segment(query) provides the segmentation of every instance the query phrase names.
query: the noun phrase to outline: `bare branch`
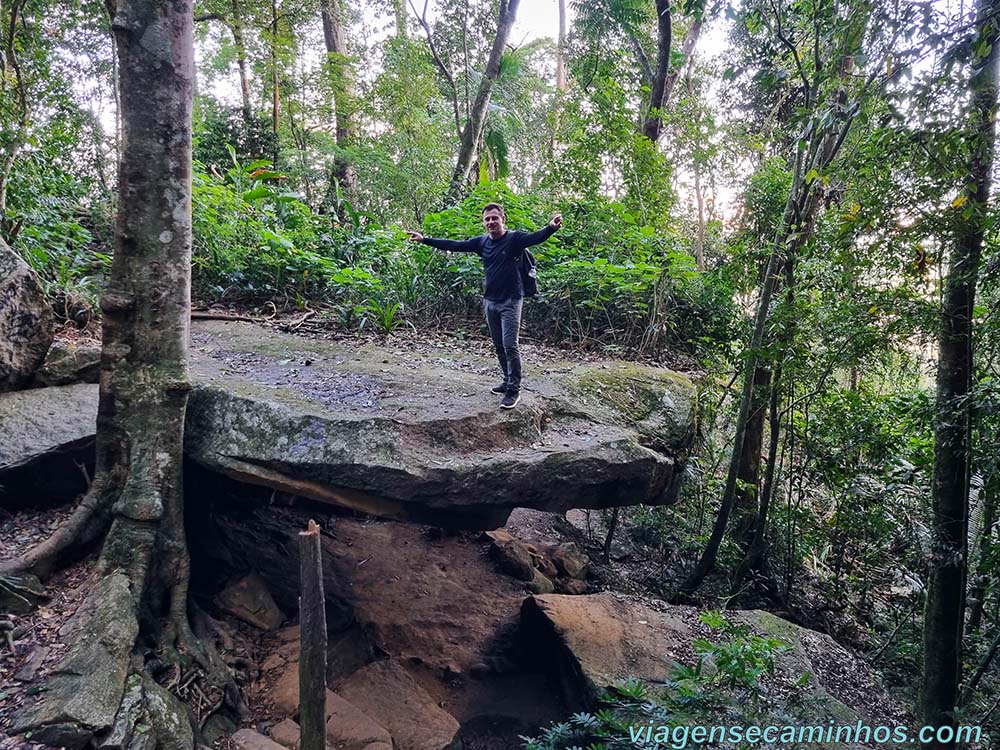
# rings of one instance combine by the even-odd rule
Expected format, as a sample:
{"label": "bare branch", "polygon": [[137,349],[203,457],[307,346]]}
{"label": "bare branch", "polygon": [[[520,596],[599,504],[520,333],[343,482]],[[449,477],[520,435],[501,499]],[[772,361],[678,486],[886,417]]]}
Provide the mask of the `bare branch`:
{"label": "bare branch", "polygon": [[642,69],[644,82],[651,85],[653,78],[653,71],[648,58],[639,41],[634,34],[629,34],[629,40],[632,45],[639,62]]}
{"label": "bare branch", "polygon": [[422,14],[418,12],[412,0],[409,0],[409,4],[415,16],[421,25],[425,32],[431,54],[435,64],[444,76],[451,88],[453,112],[457,134],[461,139],[462,135],[461,119],[459,113],[458,98],[458,90],[453,75],[444,63],[435,46],[431,29],[426,18],[429,0],[425,0]]}

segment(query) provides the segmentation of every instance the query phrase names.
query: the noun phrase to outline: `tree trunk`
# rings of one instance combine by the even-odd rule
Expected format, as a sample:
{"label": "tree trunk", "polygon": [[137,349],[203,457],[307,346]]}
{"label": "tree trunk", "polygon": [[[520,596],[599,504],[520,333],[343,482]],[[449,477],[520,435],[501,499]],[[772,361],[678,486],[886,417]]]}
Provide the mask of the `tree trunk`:
{"label": "tree trunk", "polygon": [[395,17],[396,36],[399,38],[405,38],[408,34],[408,29],[406,5],[405,0],[393,0],[393,6]]}
{"label": "tree trunk", "polygon": [[659,138],[662,127],[662,110],[666,102],[666,91],[667,81],[670,65],[670,56],[672,40],[672,21],[670,4],[669,0],[656,0],[656,7],[658,31],[657,44],[657,65],[652,77],[650,97],[648,105],[648,110],[644,121],[642,131],[646,138],[655,143]]}
{"label": "tree trunk", "polygon": [[244,123],[247,128],[251,128],[252,120],[252,108],[248,72],[248,65],[244,35],[244,27],[239,4],[239,0],[231,0],[231,17],[229,23],[237,56]]}
{"label": "tree trunk", "polygon": [[681,72],[686,66],[690,72],[690,67],[692,63],[694,50],[699,39],[702,26],[702,20],[696,20],[692,25],[685,37],[682,47],[683,62],[682,65],[670,71],[666,79],[664,87],[663,106],[671,100],[672,93]]}
{"label": "tree trunk", "polygon": [[342,0],[322,0],[320,7],[328,65],[334,90],[336,119],[336,140],[338,151],[332,174],[339,182],[344,193],[353,201],[358,191],[357,175],[355,168],[345,153],[354,140],[353,102],[355,97],[354,86],[354,75],[346,39],[346,27]]}
{"label": "tree trunk", "polygon": [[701,181],[701,168],[700,164],[696,162],[694,166],[694,180],[695,192],[698,214],[698,224],[696,240],[696,270],[702,273],[705,269],[705,264],[704,251],[706,231],[706,222],[704,204],[704,194]]}
{"label": "tree trunk", "polygon": [[[222,684],[226,670],[192,635],[187,617],[189,562],[183,523],[182,440],[189,383],[187,357],[190,312],[192,109],[194,74],[191,0],[118,0],[110,5],[119,58],[124,150],[119,168],[120,201],[115,233],[115,250],[107,289],[101,299],[103,336],[94,482],[70,525],[91,534],[112,521],[97,567],[100,576],[79,609],[76,622],[88,638],[77,638],[51,673],[44,698],[21,719],[38,740],[75,734],[74,744],[82,745],[114,725],[121,746],[136,747],[143,732],[173,748],[194,747],[194,731],[179,700],[144,675],[143,658],[132,652],[137,634],[165,658],[184,651]],[[19,561],[50,566],[65,546],[49,542],[44,555],[27,555]],[[139,710],[118,715],[106,710],[129,696],[139,696]]]}
{"label": "tree trunk", "polygon": [[767,530],[769,523],[769,512],[773,491],[780,437],[780,417],[778,406],[780,391],[781,369],[780,365],[775,369],[769,401],[769,449],[763,484],[761,489],[758,509],[754,521],[750,543],[746,554],[738,567],[732,579],[731,594],[737,594],[746,576],[760,568],[768,546],[767,537]]}
{"label": "tree trunk", "polygon": [[558,0],[558,39],[556,53],[556,94],[552,116],[552,131],[549,146],[549,157],[554,160],[556,156],[563,104],[561,95],[567,90],[565,66],[566,22],[566,11],[565,0]]}
{"label": "tree trunk", "polygon": [[26,141],[29,117],[29,102],[18,56],[20,42],[18,32],[25,24],[22,12],[26,4],[25,0],[13,0],[6,14],[0,2],[0,24],[2,28],[3,47],[0,51],[0,96],[13,102],[18,122],[0,141],[0,233],[13,245],[18,229],[6,217],[8,185],[18,153]]}
{"label": "tree trunk", "polygon": [[[182,480],[182,437],[189,384],[187,357],[190,312],[191,206],[191,113],[194,77],[191,3],[187,0],[162,0],[155,2],[120,2],[114,15],[121,74],[124,150],[119,172],[120,205],[109,286],[101,300],[103,331],[101,388],[98,415],[98,460],[95,484],[114,497],[112,529],[102,555],[102,568],[129,571],[135,590],[141,590],[147,569],[155,570],[155,587],[171,595],[171,614],[186,620],[188,558],[184,539]],[[160,552],[155,566],[149,567],[154,548]],[[149,44],[150,37],[158,37],[159,44]]]}
{"label": "tree trunk", "polygon": [[[746,438],[753,397],[755,375],[768,321],[771,300],[777,286],[779,271],[786,262],[793,261],[800,248],[808,241],[820,201],[819,180],[807,178],[811,174],[818,174],[828,167],[838,155],[854,121],[859,107],[849,104],[847,87],[853,72],[853,50],[848,50],[838,60],[839,86],[829,98],[827,111],[821,111],[816,100],[818,84],[814,81],[805,80],[809,93],[807,100],[813,109],[809,123],[808,137],[799,140],[793,172],[793,180],[782,217],[776,232],[764,278],[747,353],[742,390],[729,469],[723,496],[710,538],[700,559],[676,593],[679,600],[688,600],[714,566],[735,503],[740,464]],[[855,25],[867,23],[868,13],[855,13],[850,17],[854,20],[844,31],[846,38],[854,38],[856,46],[864,36]],[[815,52],[818,61],[821,49],[817,38]],[[839,112],[836,118],[829,116],[831,109]]]}
{"label": "tree trunk", "polygon": [[460,148],[449,192],[450,198],[455,199],[461,196],[469,182],[472,167],[476,160],[477,146],[481,141],[485,127],[487,111],[492,91],[492,87],[499,74],[501,59],[515,19],[520,0],[501,0],[498,27],[485,72],[481,82],[469,116],[463,129]]}
{"label": "tree trunk", "polygon": [[567,89],[565,67],[566,23],[566,7],[565,0],[558,0],[558,38],[556,54],[556,87],[558,92],[565,92]]}
{"label": "tree trunk", "polygon": [[[969,215],[956,236],[942,300],[935,434],[935,468],[932,495],[933,514],[932,531],[934,539],[925,614],[923,678],[920,701],[923,723],[935,726],[955,726],[961,670],[967,564],[967,545],[971,428],[971,408],[969,396],[972,377],[972,317],[979,265],[987,223],[993,161],[997,102],[997,53],[999,0],[979,0],[976,17],[989,19],[980,27],[977,23],[977,36],[971,48],[987,50],[985,57],[974,57],[971,80],[970,153],[967,185],[963,193]],[[935,748],[955,748],[953,743],[934,743]]]}
{"label": "tree trunk", "polygon": [[754,520],[758,510],[758,488],[760,477],[760,467],[768,394],[771,389],[771,369],[767,363],[759,362],[755,371],[749,416],[738,469],[736,495],[734,506],[735,519],[733,537],[746,545],[750,543],[754,527]]}
{"label": "tree trunk", "polygon": [[[277,0],[272,0],[271,4],[272,18],[270,26],[271,37],[270,42],[270,52],[272,95],[272,131],[276,137],[279,132],[279,106],[280,100],[278,66],[278,15]],[[278,156],[276,144],[273,162],[277,163]]]}

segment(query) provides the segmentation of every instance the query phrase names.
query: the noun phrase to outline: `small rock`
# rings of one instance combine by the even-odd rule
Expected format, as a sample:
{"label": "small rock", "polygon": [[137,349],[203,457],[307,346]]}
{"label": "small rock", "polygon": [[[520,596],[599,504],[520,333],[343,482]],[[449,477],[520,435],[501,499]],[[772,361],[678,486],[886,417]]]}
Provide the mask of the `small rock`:
{"label": "small rock", "polygon": [[32,741],[56,747],[60,747],[66,750],[78,750],[86,745],[93,736],[92,732],[76,724],[67,723],[65,724],[52,724],[35,729],[30,736]]}
{"label": "small rock", "polygon": [[522,543],[512,539],[511,541],[502,543],[494,542],[490,548],[490,556],[497,564],[501,571],[520,580],[531,581],[534,575],[534,570],[530,553]]}
{"label": "small rock", "polygon": [[534,567],[544,575],[551,579],[555,579],[558,575],[558,570],[552,560],[546,555],[542,553],[532,555]]}
{"label": "small rock", "polygon": [[274,652],[269,655],[261,665],[261,670],[264,672],[268,672],[283,667],[289,661],[282,653]]}
{"label": "small rock", "polygon": [[571,578],[585,579],[588,563],[588,559],[579,549],[576,545],[570,542],[558,545],[552,552],[552,558],[560,573]]}
{"label": "small rock", "polygon": [[239,728],[231,719],[221,712],[217,712],[208,718],[202,730],[202,734],[205,740],[213,747],[220,738],[230,735]]}
{"label": "small rock", "polygon": [[586,582],[578,579],[565,579],[557,582],[556,587],[558,593],[570,595],[584,595],[588,593],[589,587]]}
{"label": "small rock", "polygon": [[[396,747],[400,750],[442,750],[452,747],[460,727],[455,718],[442,709],[430,694],[421,687],[398,662],[390,660],[373,663],[356,672],[338,686],[337,694],[391,732],[394,744],[389,747]],[[364,750],[377,750],[370,746]]]}
{"label": "small rock", "polygon": [[299,686],[299,670],[297,662],[287,663],[284,671],[275,683],[266,698],[273,705],[277,715],[288,717],[295,715],[298,711],[300,699]]}
{"label": "small rock", "polygon": [[299,642],[301,634],[301,629],[299,624],[280,629],[276,634],[281,641],[286,643],[294,641]]}
{"label": "small rock", "polygon": [[231,736],[231,740],[238,750],[286,750],[285,747],[266,737],[256,732],[249,729],[241,729]]}
{"label": "small rock", "polygon": [[257,573],[252,573],[219,593],[215,599],[216,605],[224,611],[255,627],[265,630],[276,629],[282,622],[285,617],[274,601],[262,578]]}
{"label": "small rock", "polygon": [[101,347],[100,342],[83,340],[79,342],[56,341],[50,348],[44,363],[35,376],[38,381],[47,386],[65,385],[78,382],[97,383],[99,378]]}
{"label": "small rock", "polygon": [[300,727],[295,721],[286,718],[271,728],[269,732],[272,739],[290,750],[298,750],[300,739]]}
{"label": "small rock", "polygon": [[39,603],[47,601],[49,597],[45,589],[34,575],[26,574],[10,574],[0,576],[0,612],[4,612],[21,615],[31,613]]}
{"label": "small rock", "polygon": [[496,530],[483,532],[482,539],[491,541],[502,544],[508,542],[513,541],[513,536],[501,528]]}
{"label": "small rock", "polygon": [[535,570],[533,578],[528,584],[528,589],[534,594],[549,594],[554,593],[555,587],[552,581],[539,571]]}

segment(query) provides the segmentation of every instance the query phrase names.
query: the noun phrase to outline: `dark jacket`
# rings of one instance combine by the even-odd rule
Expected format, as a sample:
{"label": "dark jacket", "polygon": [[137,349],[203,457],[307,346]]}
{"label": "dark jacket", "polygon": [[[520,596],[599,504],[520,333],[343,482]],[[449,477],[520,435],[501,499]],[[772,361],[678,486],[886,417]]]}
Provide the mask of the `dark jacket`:
{"label": "dark jacket", "polygon": [[522,283],[515,260],[524,249],[542,243],[554,234],[558,229],[548,224],[542,229],[533,233],[509,230],[497,240],[492,240],[488,234],[461,241],[423,237],[423,243],[441,250],[477,253],[482,259],[484,267],[484,297],[488,300],[496,302],[519,298],[525,296]]}

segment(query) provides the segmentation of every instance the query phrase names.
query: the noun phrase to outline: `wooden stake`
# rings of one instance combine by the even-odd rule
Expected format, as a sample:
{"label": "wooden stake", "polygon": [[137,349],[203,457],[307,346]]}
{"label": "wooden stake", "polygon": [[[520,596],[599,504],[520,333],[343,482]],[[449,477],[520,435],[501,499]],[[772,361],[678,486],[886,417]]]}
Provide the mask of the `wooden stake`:
{"label": "wooden stake", "polygon": [[325,689],[327,634],[322,572],[322,560],[320,526],[310,519],[307,531],[300,532],[300,649],[299,672],[300,694],[300,750],[325,750]]}

